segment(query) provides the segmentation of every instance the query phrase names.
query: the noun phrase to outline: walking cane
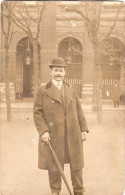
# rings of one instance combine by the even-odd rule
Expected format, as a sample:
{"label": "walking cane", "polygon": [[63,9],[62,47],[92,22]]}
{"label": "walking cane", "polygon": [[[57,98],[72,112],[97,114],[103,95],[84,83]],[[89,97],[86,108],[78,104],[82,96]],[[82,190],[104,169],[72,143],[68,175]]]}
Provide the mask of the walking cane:
{"label": "walking cane", "polygon": [[63,170],[58,159],[56,154],[51,145],[49,141],[48,143],[49,147],[51,151],[53,157],[55,161],[57,167],[61,175],[66,186],[68,190],[70,195],[73,195],[68,183],[63,171]]}

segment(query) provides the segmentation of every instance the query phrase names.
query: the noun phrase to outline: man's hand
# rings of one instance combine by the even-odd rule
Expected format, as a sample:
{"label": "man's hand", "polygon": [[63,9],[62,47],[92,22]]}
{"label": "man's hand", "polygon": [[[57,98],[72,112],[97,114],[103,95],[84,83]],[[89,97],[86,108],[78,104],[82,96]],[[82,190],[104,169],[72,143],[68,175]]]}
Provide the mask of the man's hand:
{"label": "man's hand", "polygon": [[87,139],[87,132],[82,132],[82,141],[88,140]]}
{"label": "man's hand", "polygon": [[50,135],[49,132],[46,132],[41,135],[41,140],[45,142],[46,143],[48,143],[50,139]]}

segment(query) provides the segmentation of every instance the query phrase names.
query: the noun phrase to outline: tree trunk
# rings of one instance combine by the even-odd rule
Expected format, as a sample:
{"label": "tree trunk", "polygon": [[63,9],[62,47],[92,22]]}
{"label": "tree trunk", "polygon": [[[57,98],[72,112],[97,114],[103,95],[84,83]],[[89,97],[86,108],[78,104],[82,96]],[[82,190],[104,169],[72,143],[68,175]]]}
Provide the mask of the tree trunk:
{"label": "tree trunk", "polygon": [[10,95],[9,80],[9,63],[8,48],[9,50],[8,45],[8,35],[5,35],[5,82],[6,96],[6,100],[7,114],[7,121],[11,121],[12,120],[11,109],[11,104]]}
{"label": "tree trunk", "polygon": [[33,97],[36,93],[36,92],[39,82],[39,62],[38,58],[39,56],[38,51],[39,53],[38,48],[38,42],[35,38],[33,41],[33,61],[34,67],[33,82]]}
{"label": "tree trunk", "polygon": [[98,124],[101,124],[102,122],[102,72],[101,65],[98,64],[97,77],[97,116]]}
{"label": "tree trunk", "polygon": [[94,64],[93,70],[94,68],[93,73],[93,89],[92,102],[92,111],[95,112],[97,111],[97,67],[95,63]]}
{"label": "tree trunk", "polygon": [[93,81],[93,90],[92,105],[92,111],[97,112],[97,118],[98,124],[101,124],[102,122],[102,74],[101,65],[99,63],[99,52],[98,45],[95,44],[94,47],[94,66]]}

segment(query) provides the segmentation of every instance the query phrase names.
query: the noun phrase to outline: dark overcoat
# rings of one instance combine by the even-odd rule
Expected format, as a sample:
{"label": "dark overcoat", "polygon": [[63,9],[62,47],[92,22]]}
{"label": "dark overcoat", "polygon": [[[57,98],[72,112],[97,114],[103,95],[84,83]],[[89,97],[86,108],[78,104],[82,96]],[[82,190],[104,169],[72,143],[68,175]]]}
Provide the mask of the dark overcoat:
{"label": "dark overcoat", "polygon": [[38,167],[42,169],[47,169],[52,171],[56,170],[55,164],[48,146],[47,144],[43,144],[40,137],[44,132],[50,132],[50,138],[52,146],[55,151],[60,162],[63,168],[64,164],[64,153],[65,153],[64,149],[65,127],[67,130],[67,141],[69,152],[69,156],[71,167],[75,170],[83,167],[83,148],[82,137],[81,132],[88,131],[87,125],[81,105],[76,92],[73,87],[68,84],[64,82],[65,112],[64,114],[64,108],[61,100],[59,94],[59,90],[55,87],[51,81],[45,85],[38,88],[35,99],[34,108],[34,119],[36,127],[39,133],[38,159]]}
{"label": "dark overcoat", "polygon": [[120,90],[119,85],[114,86],[116,85],[114,85],[113,88],[112,97],[113,101],[119,101],[120,99]]}

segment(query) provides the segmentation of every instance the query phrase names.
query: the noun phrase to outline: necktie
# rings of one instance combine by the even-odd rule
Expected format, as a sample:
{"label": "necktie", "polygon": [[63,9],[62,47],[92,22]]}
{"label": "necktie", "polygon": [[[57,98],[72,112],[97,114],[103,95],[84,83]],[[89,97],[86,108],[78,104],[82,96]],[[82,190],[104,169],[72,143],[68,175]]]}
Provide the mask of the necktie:
{"label": "necktie", "polygon": [[61,89],[61,82],[58,82],[56,86],[60,91]]}

